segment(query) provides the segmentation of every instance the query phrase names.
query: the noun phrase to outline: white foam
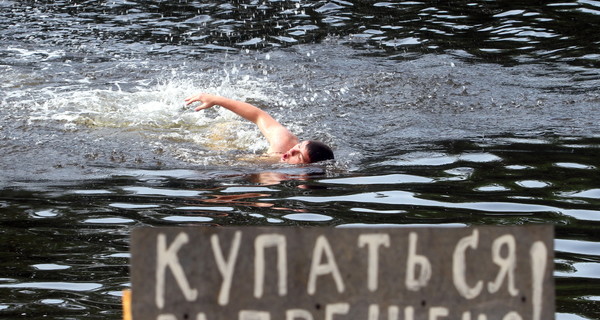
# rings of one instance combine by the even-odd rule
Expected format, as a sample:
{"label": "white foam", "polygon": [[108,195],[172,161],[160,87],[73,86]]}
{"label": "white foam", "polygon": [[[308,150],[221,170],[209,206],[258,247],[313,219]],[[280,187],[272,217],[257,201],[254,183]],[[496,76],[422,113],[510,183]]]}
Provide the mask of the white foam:
{"label": "white foam", "polygon": [[[184,97],[200,92],[208,92],[240,100],[257,99],[280,104],[282,98],[269,96],[262,92],[262,88],[270,88],[272,84],[247,76],[239,76],[240,71],[236,66],[229,70],[215,74],[208,73],[197,78],[184,78],[173,76],[154,84],[150,84],[146,81],[139,81],[133,84],[115,83],[112,89],[80,89],[74,88],[70,90],[51,88],[42,89],[40,93],[41,97],[33,97],[31,101],[21,101],[21,106],[30,110],[28,117],[29,123],[51,121],[63,123],[66,130],[74,131],[79,127],[96,128],[113,128],[142,133],[154,141],[188,142],[203,146],[210,150],[218,149],[222,151],[235,150],[247,150],[253,153],[261,153],[269,146],[256,127],[233,113],[223,108],[215,108],[198,112],[193,111],[193,106],[185,106]],[[176,151],[181,159],[195,161],[197,155],[186,155],[185,150]],[[125,86],[129,90],[121,90]],[[209,82],[208,86],[201,85]],[[216,84],[214,79],[219,79]]]}

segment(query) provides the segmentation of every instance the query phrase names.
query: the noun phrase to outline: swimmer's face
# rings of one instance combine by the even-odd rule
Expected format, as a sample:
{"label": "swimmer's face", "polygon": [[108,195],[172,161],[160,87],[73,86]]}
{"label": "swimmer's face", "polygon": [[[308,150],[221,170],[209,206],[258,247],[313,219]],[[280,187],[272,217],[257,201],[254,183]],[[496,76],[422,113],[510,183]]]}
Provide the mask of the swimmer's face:
{"label": "swimmer's face", "polygon": [[281,156],[281,161],[291,164],[299,164],[310,163],[307,146],[309,142],[308,141],[304,141],[296,145],[286,152]]}

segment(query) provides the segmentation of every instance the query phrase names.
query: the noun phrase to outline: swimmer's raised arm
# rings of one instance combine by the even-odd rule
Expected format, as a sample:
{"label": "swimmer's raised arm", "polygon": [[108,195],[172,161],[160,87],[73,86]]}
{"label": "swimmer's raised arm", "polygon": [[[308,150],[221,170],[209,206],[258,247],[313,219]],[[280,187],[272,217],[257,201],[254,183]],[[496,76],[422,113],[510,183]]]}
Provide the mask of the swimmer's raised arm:
{"label": "swimmer's raised arm", "polygon": [[285,127],[263,110],[245,102],[234,100],[219,96],[204,93],[200,93],[189,97],[185,99],[187,105],[197,102],[202,103],[194,109],[198,111],[219,105],[256,124],[268,141],[270,145],[268,153],[280,153],[280,161],[292,164],[312,163],[325,160],[334,159],[333,151],[326,145],[317,141],[305,141],[299,143],[298,138]]}
{"label": "swimmer's raised arm", "polygon": [[217,105],[225,108],[233,112],[247,120],[256,124],[270,144],[269,153],[283,153],[295,146],[298,142],[298,138],[265,111],[248,103],[205,93],[199,93],[191,96],[185,99],[186,104],[189,105],[195,102],[200,102],[201,104],[195,108],[195,111],[203,110]]}

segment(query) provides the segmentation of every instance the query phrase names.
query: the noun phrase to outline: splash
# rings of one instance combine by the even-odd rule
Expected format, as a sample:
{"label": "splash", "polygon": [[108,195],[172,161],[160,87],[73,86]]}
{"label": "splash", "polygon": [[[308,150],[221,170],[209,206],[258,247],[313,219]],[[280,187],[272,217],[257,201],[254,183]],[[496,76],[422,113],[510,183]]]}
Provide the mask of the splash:
{"label": "splash", "polygon": [[142,135],[149,142],[161,142],[161,146],[173,150],[175,157],[188,162],[206,164],[207,153],[217,154],[237,151],[241,152],[260,153],[267,149],[268,145],[254,126],[226,109],[218,107],[194,113],[193,106],[186,106],[183,101],[186,96],[199,92],[208,92],[241,100],[254,99],[268,101],[281,99],[263,92],[263,88],[273,85],[247,75],[239,75],[240,71],[236,66],[229,70],[214,70],[198,75],[187,77],[179,75],[179,70],[171,70],[171,74],[156,81],[132,81],[128,83],[116,82],[108,89],[96,89],[91,87],[68,90],[52,88],[44,88],[38,97],[19,103],[28,108],[27,121],[30,126],[45,126],[52,122],[61,125],[65,131],[76,131],[84,129],[95,130],[109,129]]}

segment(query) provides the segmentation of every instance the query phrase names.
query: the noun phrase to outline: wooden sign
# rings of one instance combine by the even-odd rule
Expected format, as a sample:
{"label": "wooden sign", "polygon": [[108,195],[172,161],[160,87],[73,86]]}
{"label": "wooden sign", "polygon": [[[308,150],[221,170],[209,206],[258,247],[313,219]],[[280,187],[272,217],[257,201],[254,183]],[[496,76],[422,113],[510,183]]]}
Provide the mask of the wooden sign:
{"label": "wooden sign", "polygon": [[361,229],[248,227],[232,228],[199,227],[171,228],[140,228],[133,231],[131,268],[133,320],[181,320],[340,320],[345,319],[378,320],[456,319],[465,320],[545,320],[554,318],[553,251],[553,228],[549,226],[495,227],[482,226],[470,228],[423,228]]}

